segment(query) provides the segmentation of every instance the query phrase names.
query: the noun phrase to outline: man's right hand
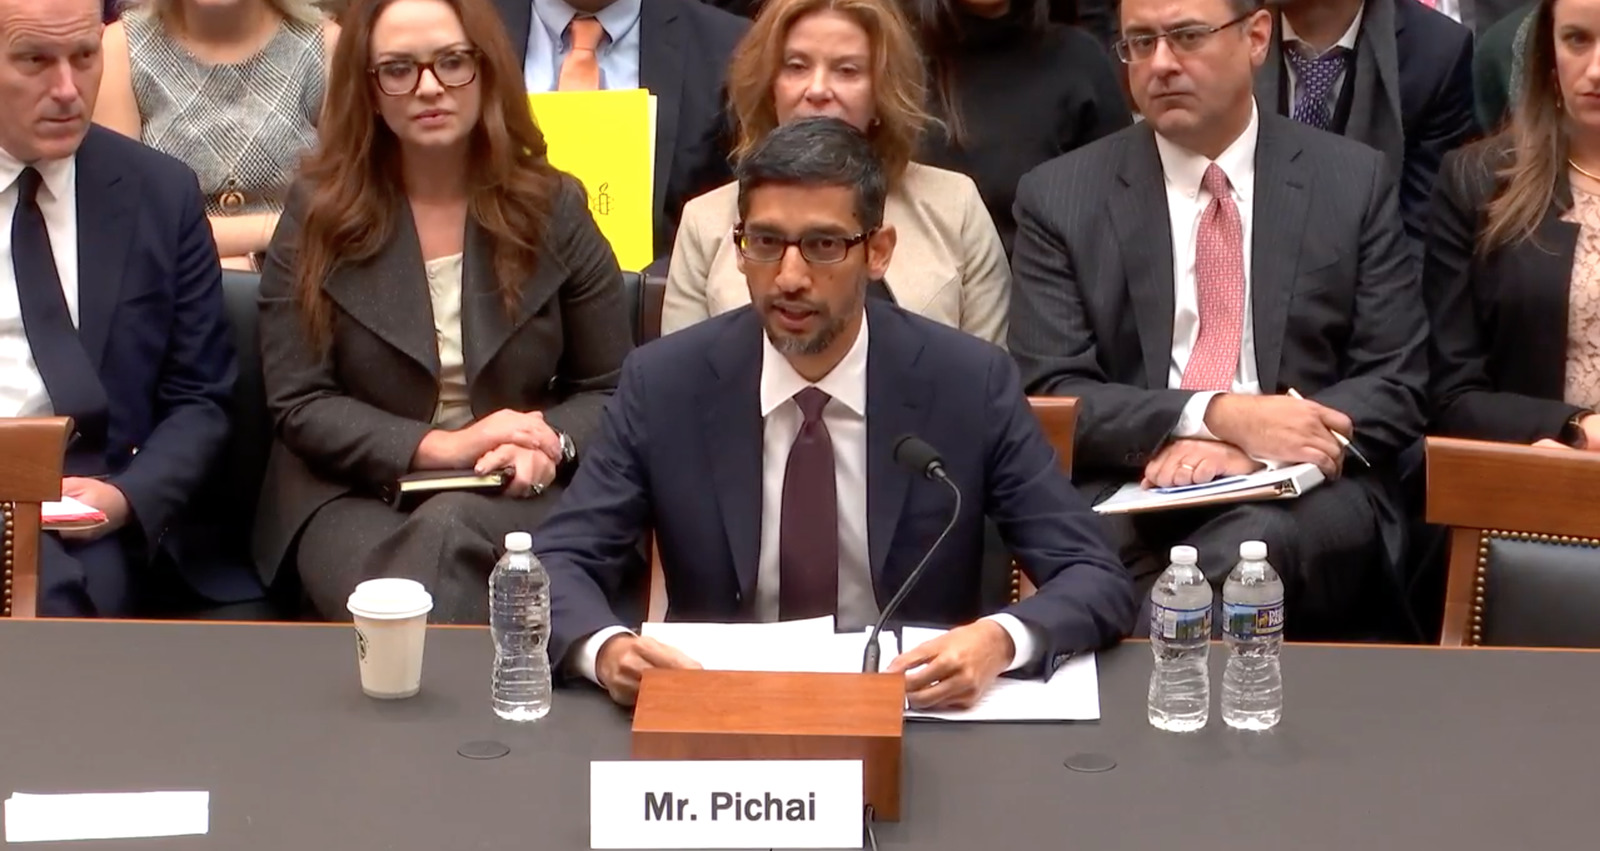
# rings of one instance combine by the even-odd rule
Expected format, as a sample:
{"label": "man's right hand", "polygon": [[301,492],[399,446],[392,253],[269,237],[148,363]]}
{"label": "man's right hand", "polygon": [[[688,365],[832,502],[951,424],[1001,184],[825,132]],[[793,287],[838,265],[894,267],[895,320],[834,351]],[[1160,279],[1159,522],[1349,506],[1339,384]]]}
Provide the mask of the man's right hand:
{"label": "man's right hand", "polygon": [[598,681],[618,704],[630,706],[636,702],[641,678],[645,670],[655,668],[700,669],[702,665],[675,648],[650,638],[626,633],[620,633],[605,641],[596,658],[595,670]]}
{"label": "man's right hand", "polygon": [[1337,476],[1342,465],[1343,449],[1334,436],[1335,431],[1350,438],[1354,425],[1345,414],[1312,401],[1279,395],[1259,396],[1220,394],[1211,401],[1205,416],[1206,427],[1222,441],[1235,445],[1252,457],[1283,463],[1313,463],[1329,478]]}

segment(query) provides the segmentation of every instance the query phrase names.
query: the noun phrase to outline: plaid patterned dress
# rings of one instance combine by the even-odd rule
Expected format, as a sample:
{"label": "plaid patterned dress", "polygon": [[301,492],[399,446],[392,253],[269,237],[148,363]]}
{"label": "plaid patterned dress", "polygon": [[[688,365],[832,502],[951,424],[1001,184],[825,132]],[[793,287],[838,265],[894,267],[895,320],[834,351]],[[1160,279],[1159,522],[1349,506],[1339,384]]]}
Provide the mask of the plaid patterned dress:
{"label": "plaid patterned dress", "polygon": [[316,120],[325,94],[324,36],[318,25],[285,20],[271,41],[253,57],[239,64],[209,65],[200,62],[167,33],[155,16],[143,11],[123,16],[129,42],[133,88],[141,118],[143,143],[186,162],[196,173],[207,200],[207,215],[234,215],[279,211],[302,154],[317,142]]}

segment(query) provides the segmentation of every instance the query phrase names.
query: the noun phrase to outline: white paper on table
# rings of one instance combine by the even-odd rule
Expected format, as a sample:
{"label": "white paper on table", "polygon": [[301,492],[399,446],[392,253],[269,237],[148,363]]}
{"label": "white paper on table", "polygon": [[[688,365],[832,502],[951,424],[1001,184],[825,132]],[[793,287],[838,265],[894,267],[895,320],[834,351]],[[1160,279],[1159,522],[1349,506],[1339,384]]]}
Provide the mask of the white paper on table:
{"label": "white paper on table", "polygon": [[[646,622],[640,633],[679,649],[709,670],[851,673],[860,672],[867,631],[836,634],[832,615],[812,619],[771,623],[735,623]],[[879,635],[880,667],[885,666],[898,655],[898,642],[893,634],[886,631]]]}
{"label": "white paper on table", "polygon": [[[1075,656],[1056,671],[1048,681],[1000,677],[973,708],[964,710],[923,711],[908,709],[905,717],[909,719],[960,721],[1061,721],[1098,720],[1100,716],[1097,670],[1094,653]],[[901,633],[902,644],[909,650],[943,634],[947,630],[913,627],[903,627]]]}
{"label": "white paper on table", "polygon": [[135,793],[44,794],[15,793],[4,803],[6,843],[202,835],[209,831],[209,791],[162,791]]}

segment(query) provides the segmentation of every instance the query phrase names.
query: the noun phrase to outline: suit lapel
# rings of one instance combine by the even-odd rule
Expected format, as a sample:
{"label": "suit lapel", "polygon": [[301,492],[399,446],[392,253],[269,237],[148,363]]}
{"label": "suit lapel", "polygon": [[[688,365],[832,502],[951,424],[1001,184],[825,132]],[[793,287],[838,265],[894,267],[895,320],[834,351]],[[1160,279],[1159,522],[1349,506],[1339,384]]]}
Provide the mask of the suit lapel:
{"label": "suit lapel", "polygon": [[1275,394],[1291,295],[1297,279],[1298,264],[1309,208],[1308,178],[1300,161],[1301,149],[1281,132],[1285,118],[1262,114],[1255,158],[1251,276],[1251,295],[1255,354],[1262,393]]}
{"label": "suit lapel", "polygon": [[365,262],[336,269],[324,285],[324,291],[353,320],[437,376],[439,367],[432,306],[426,281],[426,273],[419,240],[409,206],[402,201],[395,222],[395,232],[376,256]]}
{"label": "suit lapel", "polygon": [[760,529],[762,517],[763,422],[760,412],[761,343],[763,331],[757,313],[745,308],[705,353],[714,378],[700,395],[697,406],[701,412],[701,431],[710,463],[714,497],[718,503],[743,600],[753,601],[759,565]]}
{"label": "suit lapel", "polygon": [[1394,6],[1395,0],[1369,0],[1364,8],[1352,79],[1354,86],[1349,118],[1344,135],[1372,146],[1385,154],[1393,171],[1398,172],[1404,155],[1404,141],[1400,94],[1398,52],[1400,26]]}
{"label": "suit lapel", "polygon": [[127,254],[134,230],[129,223],[140,189],[141,178],[134,172],[124,173],[102,152],[99,136],[104,130],[94,127],[86,138],[76,158],[76,181],[79,329],[80,339],[97,373],[102,365],[113,316],[119,300]]}
{"label": "suit lapel", "polygon": [[679,19],[676,4],[648,0],[640,6],[640,83],[657,98],[657,120],[653,190],[655,211],[663,211],[675,152],[685,65],[683,24]]}
{"label": "suit lapel", "polygon": [[[875,590],[883,588],[883,571],[888,551],[896,533],[912,475],[898,466],[893,459],[894,442],[902,435],[920,432],[927,413],[930,386],[926,369],[917,367],[924,342],[919,332],[893,307],[869,298],[866,305],[869,330],[866,387],[868,557]],[[880,592],[880,604],[885,600]]]}
{"label": "suit lapel", "polygon": [[514,49],[518,65],[519,75],[526,63],[526,57],[532,22],[532,0],[494,0],[504,25],[505,30]]}
{"label": "suit lapel", "polygon": [[1126,191],[1114,193],[1110,201],[1112,220],[1118,238],[1132,305],[1139,305],[1135,317],[1146,373],[1146,387],[1166,388],[1171,355],[1175,306],[1174,283],[1174,249],[1162,167],[1152,131],[1147,130],[1133,137],[1125,152],[1119,175]]}
{"label": "suit lapel", "polygon": [[492,253],[488,237],[480,226],[469,219],[463,260],[461,308],[464,364],[469,388],[475,387],[483,373],[515,334],[557,294],[567,271],[558,258],[548,253],[541,257],[531,280],[522,287],[514,315],[508,315],[492,266]]}

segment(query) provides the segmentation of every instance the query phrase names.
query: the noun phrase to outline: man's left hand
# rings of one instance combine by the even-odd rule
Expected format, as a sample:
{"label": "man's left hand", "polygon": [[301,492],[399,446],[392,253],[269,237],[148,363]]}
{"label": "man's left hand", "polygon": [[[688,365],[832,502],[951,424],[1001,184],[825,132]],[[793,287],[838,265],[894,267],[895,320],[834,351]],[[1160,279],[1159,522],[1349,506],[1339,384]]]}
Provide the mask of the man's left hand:
{"label": "man's left hand", "polygon": [[1179,439],[1168,444],[1147,464],[1141,484],[1148,488],[1162,488],[1206,484],[1218,478],[1255,472],[1266,465],[1251,458],[1238,448],[1222,442],[1196,439]]}
{"label": "man's left hand", "polygon": [[60,532],[61,537],[73,540],[93,540],[114,533],[124,526],[129,518],[130,510],[126,497],[116,486],[99,479],[75,477],[65,477],[62,481],[63,496],[71,497],[106,514],[107,522],[91,529]]}
{"label": "man's left hand", "polygon": [[1015,652],[1013,641],[1005,629],[993,620],[981,620],[952,630],[896,657],[887,668],[888,673],[905,673],[909,703],[916,709],[963,709],[973,707],[984,693],[1012,662]]}

